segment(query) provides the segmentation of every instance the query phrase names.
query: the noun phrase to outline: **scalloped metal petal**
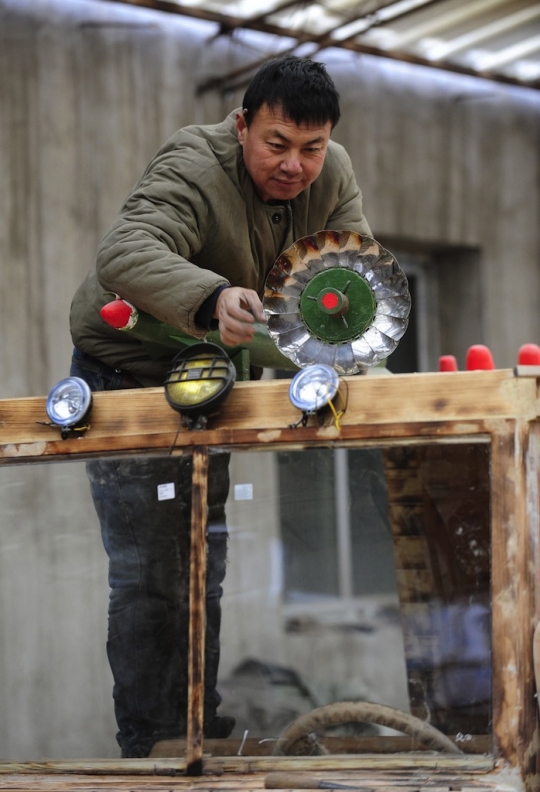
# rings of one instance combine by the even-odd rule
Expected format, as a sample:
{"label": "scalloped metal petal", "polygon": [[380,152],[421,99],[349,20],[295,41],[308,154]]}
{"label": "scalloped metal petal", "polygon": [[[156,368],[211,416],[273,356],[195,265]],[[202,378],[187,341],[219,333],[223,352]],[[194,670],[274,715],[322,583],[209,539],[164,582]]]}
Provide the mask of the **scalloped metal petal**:
{"label": "scalloped metal petal", "polygon": [[298,246],[298,244],[295,244],[280,255],[276,261],[274,266],[280,267],[283,270],[289,274],[300,269],[305,269],[304,252],[303,248]]}
{"label": "scalloped metal petal", "polygon": [[272,292],[269,294],[265,294],[263,298],[263,306],[265,315],[298,313],[300,302],[299,296],[293,296],[286,294],[283,292]]}
{"label": "scalloped metal petal", "polygon": [[331,344],[325,343],[321,351],[317,356],[313,362],[316,364],[324,364],[334,368],[335,366],[336,346]]}
{"label": "scalloped metal petal", "polygon": [[410,312],[411,302],[407,291],[407,296],[402,295],[398,296],[390,297],[386,299],[377,301],[377,314],[402,318],[407,318]]}
{"label": "scalloped metal petal", "polygon": [[266,277],[265,285],[267,288],[269,282],[273,283],[277,286],[287,277],[289,277],[289,272],[276,262],[273,266],[269,271]]}
{"label": "scalloped metal petal", "polygon": [[371,271],[372,271],[379,257],[375,255],[367,255],[358,255],[356,260],[353,264],[353,268],[356,272],[367,280],[366,275]]}
{"label": "scalloped metal petal", "polygon": [[267,274],[265,282],[265,290],[276,291],[280,290],[288,279],[290,279],[290,275],[288,271],[276,263]]}
{"label": "scalloped metal petal", "polygon": [[[271,303],[275,298],[286,297],[299,299],[305,286],[287,275],[279,281],[274,278],[267,280],[266,287],[263,297],[263,307],[266,308],[266,305]],[[277,285],[279,283],[282,285]]]}
{"label": "scalloped metal petal", "polygon": [[304,237],[293,244],[293,246],[283,253],[279,258],[285,258],[290,261],[289,265],[292,271],[296,272],[306,268],[310,260],[320,260],[322,256],[314,235]]}
{"label": "scalloped metal petal", "polygon": [[349,231],[341,231],[339,237],[339,254],[338,258],[339,262],[339,266],[352,269],[357,258],[364,238],[355,232]]}
{"label": "scalloped metal petal", "polygon": [[327,254],[335,254],[339,253],[340,245],[340,232],[333,230],[325,230],[316,232],[313,237],[322,257]]}
{"label": "scalloped metal petal", "polygon": [[362,245],[364,241],[371,238],[350,230],[343,230],[339,232],[339,245],[340,251],[354,250],[357,254],[361,249]]}
{"label": "scalloped metal petal", "polygon": [[313,273],[307,268],[301,271],[300,270],[295,272],[292,277],[300,284],[302,290],[313,277]]}
{"label": "scalloped metal petal", "polygon": [[321,258],[316,258],[306,261],[306,269],[310,272],[312,277],[327,268],[325,261]]}
{"label": "scalloped metal petal", "polygon": [[269,329],[269,333],[274,339],[279,350],[287,357],[295,362],[294,355],[299,347],[306,343],[311,337],[304,324],[278,334],[273,332]]}
{"label": "scalloped metal petal", "polygon": [[401,339],[407,328],[408,320],[379,314],[375,316],[372,325],[374,327],[382,333],[397,342]]}
{"label": "scalloped metal petal", "polygon": [[360,369],[355,358],[351,343],[342,344],[336,345],[336,351],[334,363],[334,367],[339,375],[346,375],[359,373]]}
{"label": "scalloped metal petal", "polygon": [[394,297],[401,297],[410,298],[407,280],[404,274],[400,271],[395,274],[385,283],[375,283],[372,287],[375,297],[377,301]]}
{"label": "scalloped metal petal", "polygon": [[367,342],[363,336],[350,343],[356,362],[361,365],[368,367],[372,366],[379,362],[381,359]]}
{"label": "scalloped metal petal", "polygon": [[379,357],[379,361],[383,359],[393,352],[397,345],[397,341],[383,333],[372,325],[364,332],[363,337],[375,353]]}
{"label": "scalloped metal petal", "polygon": [[362,243],[359,251],[359,255],[374,255],[378,257],[384,249],[376,240],[368,236],[363,236],[362,239]]}
{"label": "scalloped metal petal", "polygon": [[373,288],[377,285],[383,284],[399,271],[397,265],[397,263],[394,258],[380,257],[375,263],[371,270],[366,272],[364,276],[366,280]]}
{"label": "scalloped metal petal", "polygon": [[297,328],[301,328],[305,329],[304,323],[299,313],[289,313],[287,314],[279,314],[269,315],[267,323],[268,331],[274,338],[274,334],[281,334]]}
{"label": "scalloped metal petal", "polygon": [[338,259],[339,263],[339,266],[343,268],[354,269],[354,266],[358,258],[358,252],[353,250],[346,250],[340,252]]}
{"label": "scalloped metal petal", "polygon": [[318,248],[320,257],[326,269],[339,266],[340,238],[340,234],[338,231],[329,230],[317,232],[312,236]]}
{"label": "scalloped metal petal", "polygon": [[300,295],[306,283],[314,276],[307,269],[292,271],[286,270],[280,265],[276,263],[268,273],[265,283],[265,294],[274,293],[283,291],[293,295]]}
{"label": "scalloped metal petal", "polygon": [[291,358],[294,363],[301,368],[313,364],[323,349],[325,345],[321,340],[310,336],[304,343],[295,348],[294,352]]}
{"label": "scalloped metal petal", "polygon": [[380,260],[381,265],[391,264],[397,269],[398,267],[396,259],[394,255],[384,248],[381,248],[381,253],[379,257],[379,262]]}

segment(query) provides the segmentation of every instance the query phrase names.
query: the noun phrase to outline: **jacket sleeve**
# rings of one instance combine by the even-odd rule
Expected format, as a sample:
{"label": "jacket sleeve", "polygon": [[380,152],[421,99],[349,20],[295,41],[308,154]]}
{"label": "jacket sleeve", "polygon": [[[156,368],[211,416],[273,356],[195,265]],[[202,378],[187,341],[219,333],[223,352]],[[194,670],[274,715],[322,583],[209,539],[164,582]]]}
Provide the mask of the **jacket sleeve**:
{"label": "jacket sleeve", "polygon": [[191,335],[202,336],[207,330],[198,326],[195,319],[198,309],[217,288],[228,285],[227,279],[209,270],[198,266],[191,261],[216,233],[216,222],[204,185],[207,181],[204,168],[188,161],[186,156],[178,152],[169,152],[154,161],[125,203],[118,217],[100,245],[96,263],[98,280],[104,289],[118,294],[141,309]]}
{"label": "jacket sleeve", "polygon": [[334,144],[333,159],[340,187],[337,202],[326,224],[326,228],[334,230],[351,230],[361,234],[372,236],[369,224],[363,212],[362,195],[356,181],[350,157],[342,146]]}

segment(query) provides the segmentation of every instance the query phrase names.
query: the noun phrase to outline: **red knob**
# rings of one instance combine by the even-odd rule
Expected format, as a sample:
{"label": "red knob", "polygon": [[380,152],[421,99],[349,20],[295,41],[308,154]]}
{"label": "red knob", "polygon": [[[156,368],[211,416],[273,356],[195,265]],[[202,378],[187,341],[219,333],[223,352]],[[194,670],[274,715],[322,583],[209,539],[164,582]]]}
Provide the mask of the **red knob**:
{"label": "red knob", "polygon": [[457,361],[454,355],[444,355],[439,358],[439,372],[453,372],[458,371]]}
{"label": "red knob", "polygon": [[519,349],[518,356],[518,365],[527,365],[536,366],[540,365],[540,347],[537,345],[532,343],[523,344]]}
{"label": "red knob", "polygon": [[128,326],[134,310],[133,306],[121,299],[117,299],[103,306],[100,312],[102,318],[111,326],[117,329],[123,329]]}
{"label": "red knob", "polygon": [[491,353],[487,346],[483,345],[473,345],[468,349],[466,359],[466,371],[479,370],[491,370],[495,368],[493,358]]}

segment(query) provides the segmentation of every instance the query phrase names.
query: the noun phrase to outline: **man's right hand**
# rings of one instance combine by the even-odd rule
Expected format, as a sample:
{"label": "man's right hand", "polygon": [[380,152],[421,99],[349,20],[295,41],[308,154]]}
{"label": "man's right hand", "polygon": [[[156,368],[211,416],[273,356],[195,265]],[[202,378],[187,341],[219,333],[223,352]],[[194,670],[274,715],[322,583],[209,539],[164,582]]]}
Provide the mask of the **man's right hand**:
{"label": "man's right hand", "polygon": [[265,318],[261,301],[257,293],[253,290],[240,287],[230,287],[223,290],[219,295],[213,317],[218,320],[221,340],[226,346],[233,346],[251,341],[255,332],[254,321],[264,322]]}

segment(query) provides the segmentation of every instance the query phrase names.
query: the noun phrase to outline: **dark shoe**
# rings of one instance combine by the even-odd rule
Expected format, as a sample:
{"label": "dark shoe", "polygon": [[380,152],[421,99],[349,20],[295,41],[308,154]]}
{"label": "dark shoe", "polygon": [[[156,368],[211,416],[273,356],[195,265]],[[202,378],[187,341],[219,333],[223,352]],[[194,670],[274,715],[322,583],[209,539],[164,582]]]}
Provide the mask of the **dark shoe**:
{"label": "dark shoe", "polygon": [[148,757],[152,748],[152,740],[144,743],[133,746],[123,747],[121,751],[121,758],[144,758]]}
{"label": "dark shoe", "polygon": [[204,725],[204,737],[211,739],[224,739],[229,737],[234,728],[236,722],[235,718],[228,716],[221,717],[217,716]]}

